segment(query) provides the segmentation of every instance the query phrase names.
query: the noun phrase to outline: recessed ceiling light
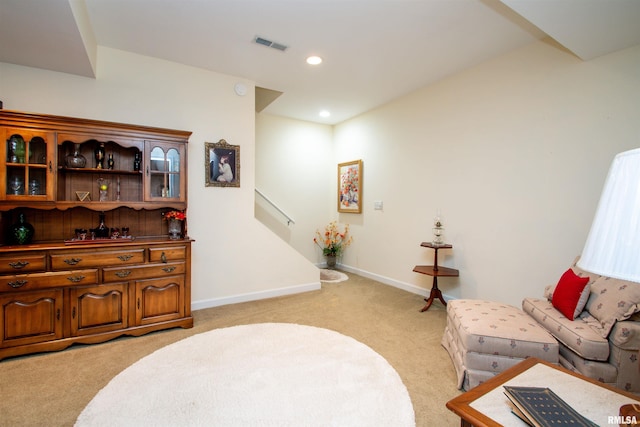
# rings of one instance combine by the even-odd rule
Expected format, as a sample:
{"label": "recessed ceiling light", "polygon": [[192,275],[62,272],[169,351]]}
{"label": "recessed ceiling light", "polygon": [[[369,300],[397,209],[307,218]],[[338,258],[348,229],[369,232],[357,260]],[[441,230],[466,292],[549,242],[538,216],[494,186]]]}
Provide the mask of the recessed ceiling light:
{"label": "recessed ceiling light", "polygon": [[322,117],[327,118],[325,117],[330,117],[330,112],[326,110],[321,110],[323,111],[320,111],[319,115]]}
{"label": "recessed ceiling light", "polygon": [[317,65],[321,63],[323,59],[318,56],[309,56],[306,60],[307,63],[311,65]]}

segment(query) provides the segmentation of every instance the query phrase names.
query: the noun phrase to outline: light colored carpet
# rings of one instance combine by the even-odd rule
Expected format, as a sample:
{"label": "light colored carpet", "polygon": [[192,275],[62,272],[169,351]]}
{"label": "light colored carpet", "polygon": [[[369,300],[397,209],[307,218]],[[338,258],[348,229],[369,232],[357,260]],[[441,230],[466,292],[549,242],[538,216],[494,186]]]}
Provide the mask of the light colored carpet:
{"label": "light colored carpet", "polygon": [[378,282],[348,271],[349,280],[338,283],[323,283],[320,290],[250,302],[231,304],[193,311],[194,327],[189,329],[176,328],[152,333],[138,337],[123,337],[100,344],[90,345],[75,345],[63,351],[15,357],[0,361],[0,427],[38,427],[42,426],[73,427],[79,415],[100,390],[122,371],[142,358],[165,346],[197,334],[221,328],[258,323],[283,323],[302,324],[336,331],[363,343],[385,358],[399,374],[411,396],[417,427],[460,427],[460,418],[445,407],[446,402],[462,393],[457,388],[455,369],[448,354],[440,344],[446,324],[446,308],[436,301],[426,313],[418,311],[424,306],[424,296],[410,293]]}
{"label": "light colored carpet", "polygon": [[344,273],[336,270],[328,269],[320,269],[320,281],[328,283],[336,283],[348,280],[348,276]]}
{"label": "light colored carpet", "polygon": [[162,348],[138,361],[113,378],[94,398],[78,417],[76,426],[181,426],[186,425],[249,426],[415,426],[414,412],[408,392],[399,375],[384,358],[367,346],[348,336],[323,328],[286,323],[260,323],[218,329],[192,336]]}

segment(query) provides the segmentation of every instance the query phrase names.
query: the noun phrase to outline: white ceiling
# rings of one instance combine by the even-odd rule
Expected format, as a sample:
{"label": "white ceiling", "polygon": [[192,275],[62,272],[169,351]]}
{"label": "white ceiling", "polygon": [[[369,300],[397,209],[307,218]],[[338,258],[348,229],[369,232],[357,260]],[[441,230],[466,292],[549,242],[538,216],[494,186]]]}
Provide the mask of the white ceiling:
{"label": "white ceiling", "polygon": [[[271,114],[330,124],[338,123],[447,76],[533,41],[550,37],[580,58],[586,60],[640,43],[640,0],[54,0],[0,0],[0,61],[96,78],[96,46],[100,45],[198,67],[253,81],[272,95],[283,92],[263,110]],[[253,43],[256,35],[289,46],[284,52]],[[313,68],[303,61],[310,53],[323,57],[325,62]],[[324,120],[317,115],[321,109],[331,110],[332,116]]]}

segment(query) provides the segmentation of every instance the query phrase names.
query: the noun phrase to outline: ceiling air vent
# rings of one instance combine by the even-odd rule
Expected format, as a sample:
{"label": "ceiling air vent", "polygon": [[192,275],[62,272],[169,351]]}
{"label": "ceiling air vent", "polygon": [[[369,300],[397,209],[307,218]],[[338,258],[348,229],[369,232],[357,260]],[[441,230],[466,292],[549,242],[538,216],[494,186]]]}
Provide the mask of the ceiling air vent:
{"label": "ceiling air vent", "polygon": [[257,36],[254,41],[258,44],[273,48],[281,51],[285,51],[288,47],[288,46],[268,40],[264,38]]}

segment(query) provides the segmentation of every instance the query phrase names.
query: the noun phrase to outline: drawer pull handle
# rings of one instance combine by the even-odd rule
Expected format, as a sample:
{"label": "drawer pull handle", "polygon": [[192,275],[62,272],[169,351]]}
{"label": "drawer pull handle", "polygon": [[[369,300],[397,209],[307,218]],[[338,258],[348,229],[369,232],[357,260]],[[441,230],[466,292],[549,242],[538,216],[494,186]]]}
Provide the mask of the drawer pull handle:
{"label": "drawer pull handle", "polygon": [[115,273],[114,273],[117,277],[122,278],[124,278],[130,275],[131,273],[131,271],[127,270],[122,270],[124,271],[119,271]]}
{"label": "drawer pull handle", "polygon": [[128,254],[126,255],[121,255],[117,257],[122,261],[125,262],[129,260],[134,256],[129,254]]}
{"label": "drawer pull handle", "polygon": [[23,261],[17,261],[15,262],[10,262],[9,264],[12,268],[17,269],[21,269],[29,265],[29,262]]}
{"label": "drawer pull handle", "polygon": [[85,276],[80,275],[78,276],[71,276],[67,277],[67,280],[72,281],[70,282],[76,283],[81,281],[86,278],[85,277]]}
{"label": "drawer pull handle", "polygon": [[17,281],[8,282],[8,285],[12,287],[13,288],[19,288],[23,286],[29,282],[26,280],[15,280]]}
{"label": "drawer pull handle", "polygon": [[167,258],[165,252],[163,251],[160,258],[162,263],[167,263]]}
{"label": "drawer pull handle", "polygon": [[73,258],[69,259],[64,259],[64,262],[69,265],[75,265],[82,261],[82,259],[80,258]]}
{"label": "drawer pull handle", "polygon": [[167,273],[170,273],[174,271],[176,267],[174,266],[168,266],[161,269]]}

